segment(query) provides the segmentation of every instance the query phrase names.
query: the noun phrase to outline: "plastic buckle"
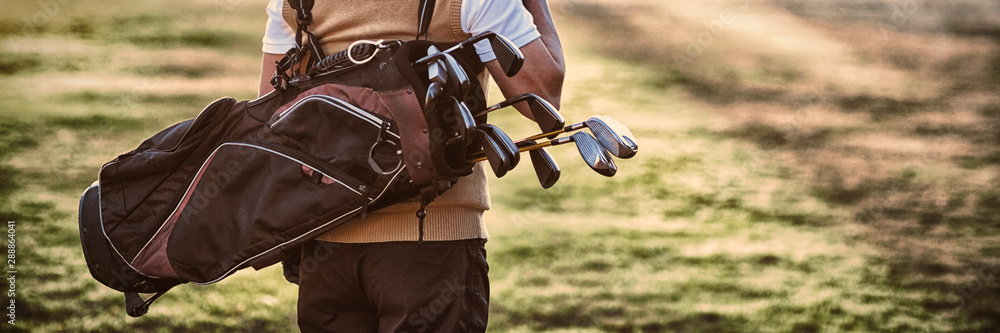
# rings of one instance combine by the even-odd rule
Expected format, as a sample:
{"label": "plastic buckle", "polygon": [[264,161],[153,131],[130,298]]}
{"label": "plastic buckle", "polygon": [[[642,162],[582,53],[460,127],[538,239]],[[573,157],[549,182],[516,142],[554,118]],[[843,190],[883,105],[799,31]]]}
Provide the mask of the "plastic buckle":
{"label": "plastic buckle", "polygon": [[275,89],[285,89],[285,84],[289,82],[290,78],[286,72],[291,68],[298,58],[297,50],[294,48],[286,52],[285,56],[280,60],[275,62],[275,72],[273,77],[271,78],[270,83]]}
{"label": "plastic buckle", "polygon": [[297,8],[297,19],[299,26],[299,28],[304,30],[306,26],[310,25],[312,19],[311,10],[304,8]]}

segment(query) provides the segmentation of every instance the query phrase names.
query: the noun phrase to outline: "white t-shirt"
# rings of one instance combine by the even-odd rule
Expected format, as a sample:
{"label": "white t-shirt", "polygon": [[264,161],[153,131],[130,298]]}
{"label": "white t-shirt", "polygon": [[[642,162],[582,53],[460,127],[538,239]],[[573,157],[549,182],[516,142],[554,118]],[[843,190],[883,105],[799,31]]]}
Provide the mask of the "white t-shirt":
{"label": "white t-shirt", "polygon": [[[531,15],[523,5],[521,1],[503,0],[463,0],[461,6],[461,26],[465,32],[474,35],[489,31],[495,32],[508,38],[518,47],[522,47],[540,37]],[[268,18],[263,39],[262,52],[272,54],[283,54],[295,45],[295,32],[282,17],[282,0],[270,0],[267,8]],[[496,59],[494,55],[488,41],[484,40],[475,45],[480,58],[484,63]]]}

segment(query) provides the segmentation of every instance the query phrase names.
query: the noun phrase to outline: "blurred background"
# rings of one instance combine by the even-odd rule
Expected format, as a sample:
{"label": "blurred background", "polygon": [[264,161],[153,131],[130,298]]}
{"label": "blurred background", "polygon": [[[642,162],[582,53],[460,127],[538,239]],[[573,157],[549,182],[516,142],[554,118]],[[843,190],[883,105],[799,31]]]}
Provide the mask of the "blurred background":
{"label": "blurred background", "polygon": [[[1000,5],[997,1],[857,0],[830,1],[668,0],[550,0],[569,63],[562,112],[573,123],[594,114],[609,114],[632,127],[642,148],[633,160],[619,160],[619,175],[607,179],[588,170],[571,146],[550,149],[563,168],[562,181],[550,190],[540,189],[529,166],[490,182],[494,208],[488,212],[492,332],[1000,332]],[[18,267],[17,326],[2,325],[3,331],[201,331],[282,332],[295,329],[296,288],[282,279],[279,267],[241,272],[217,285],[176,287],[139,320],[125,316],[121,295],[91,280],[79,246],[75,206],[81,191],[95,179],[100,166],[164,127],[192,117],[217,97],[254,98],[258,79],[265,0],[161,0],[112,2],[88,0],[5,1],[0,16],[0,221],[17,221]],[[532,133],[532,126],[512,113],[490,116],[514,138]]]}

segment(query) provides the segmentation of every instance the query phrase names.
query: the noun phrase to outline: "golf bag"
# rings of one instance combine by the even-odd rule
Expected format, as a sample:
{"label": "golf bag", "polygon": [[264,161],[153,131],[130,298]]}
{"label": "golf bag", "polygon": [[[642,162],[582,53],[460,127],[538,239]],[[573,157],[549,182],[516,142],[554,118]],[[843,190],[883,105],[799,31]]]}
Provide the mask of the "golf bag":
{"label": "golf bag", "polygon": [[[263,268],[294,255],[299,245],[354,218],[400,201],[418,198],[425,205],[473,170],[465,157],[481,148],[470,138],[440,141],[434,137],[454,133],[456,122],[446,105],[428,108],[425,102],[427,70],[411,65],[433,45],[441,49],[450,47],[425,41],[365,43],[326,58],[317,53],[307,72],[291,76],[276,75],[274,92],[250,102],[221,98],[204,109],[196,118],[171,126],[144,141],[136,148],[103,165],[99,178],[81,197],[79,216],[81,242],[90,273],[102,284],[125,293],[127,314],[135,317],[144,315],[153,301],[174,286],[184,283],[211,284],[247,267]],[[479,73],[484,69],[472,47],[453,53],[467,73]],[[484,105],[484,92],[478,81],[472,80],[473,87],[465,100],[469,105]],[[138,293],[156,293],[145,301]],[[423,209],[417,212],[422,228]],[[299,62],[290,50],[291,63]]]}

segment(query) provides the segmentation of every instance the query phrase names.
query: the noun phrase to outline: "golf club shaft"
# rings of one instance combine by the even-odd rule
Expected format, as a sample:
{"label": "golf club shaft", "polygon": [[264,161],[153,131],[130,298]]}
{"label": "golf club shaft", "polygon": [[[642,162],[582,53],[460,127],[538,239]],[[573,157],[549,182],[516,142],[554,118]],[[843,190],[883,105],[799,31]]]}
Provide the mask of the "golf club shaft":
{"label": "golf club shaft", "polygon": [[[517,153],[521,153],[542,148],[565,143],[570,142],[569,140],[559,141],[559,139],[552,140],[538,143],[537,144],[521,147],[520,146]],[[466,161],[468,163],[474,163],[486,160],[485,154],[475,154]]]}
{"label": "golf club shaft", "polygon": [[531,98],[536,98],[541,99],[537,95],[529,93],[525,93],[503,101],[491,106],[475,115],[477,117],[479,117],[495,111],[503,109],[508,107],[512,107],[518,103],[527,102]]}
{"label": "golf club shaft", "polygon": [[[527,146],[521,146],[524,142],[533,141],[547,137],[551,135],[559,134],[579,130],[585,127],[584,122],[574,124],[567,126],[561,130],[536,135],[515,141],[515,145],[519,147],[518,151],[519,153],[545,147],[552,146],[554,141],[558,140],[560,139],[554,139],[547,141],[539,142],[535,144]],[[466,160],[471,163],[484,160],[485,156],[480,153],[470,156],[473,160]],[[555,144],[560,144],[564,142],[560,142]]]}
{"label": "golf club shaft", "polygon": [[578,130],[586,127],[585,122],[580,122],[578,123],[569,125],[560,130],[550,132],[546,133],[542,133],[534,135],[515,141],[515,143],[519,144],[526,141],[531,141],[545,138],[564,133]]}
{"label": "golf club shaft", "polygon": [[491,33],[489,32],[485,32],[472,37],[465,40],[447,49],[436,54],[429,54],[422,58],[417,60],[414,64],[422,64],[428,62],[429,59],[439,54],[449,54],[457,50],[469,47],[476,42],[469,42],[473,40],[477,42],[484,39],[483,36]]}

